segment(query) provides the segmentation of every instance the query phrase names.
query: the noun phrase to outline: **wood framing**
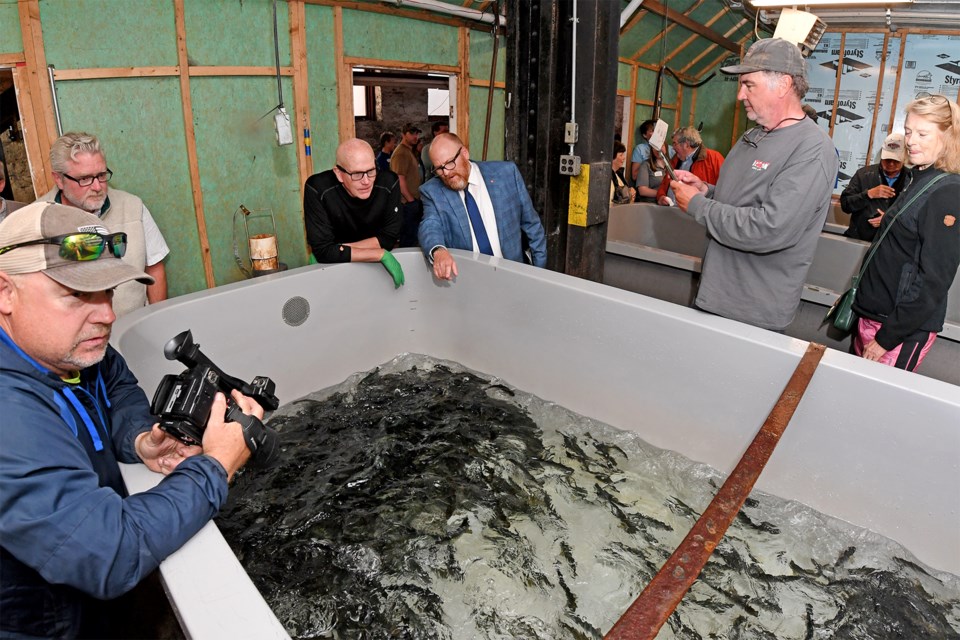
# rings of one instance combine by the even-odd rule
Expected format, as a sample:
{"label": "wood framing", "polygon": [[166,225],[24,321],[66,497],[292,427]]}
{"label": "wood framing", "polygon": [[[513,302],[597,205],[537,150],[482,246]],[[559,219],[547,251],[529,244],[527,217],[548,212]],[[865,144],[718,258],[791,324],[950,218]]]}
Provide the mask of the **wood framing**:
{"label": "wood framing", "polygon": [[628,155],[632,149],[636,145],[635,136],[637,124],[635,115],[636,111],[636,105],[635,101],[637,88],[637,79],[638,70],[635,64],[633,65],[630,77],[630,90],[629,114],[624,113],[624,117],[628,119],[628,126],[626,139],[624,143],[628,150]]}
{"label": "wood framing", "polygon": [[[692,34],[678,46],[663,60],[662,64],[666,65],[676,56],[682,52],[688,46],[700,37],[696,34]],[[706,27],[711,27],[715,22],[728,13],[729,10],[725,5],[722,10],[715,15],[703,25]]]}
{"label": "wood framing", "polygon": [[[90,68],[54,70],[54,78],[58,81],[121,78],[180,76],[180,66],[161,66],[157,67]],[[188,75],[194,77],[267,76],[274,77],[278,71],[274,67],[230,66],[189,66],[187,70]],[[280,76],[294,76],[294,67],[280,67]]]}
{"label": "wood framing", "polygon": [[388,60],[371,58],[366,58],[347,56],[343,56],[343,62],[350,67],[363,66],[392,69],[397,69],[417,71],[429,71],[433,72],[459,74],[461,70],[461,66],[444,65],[407,61]]}
{"label": "wood framing", "polygon": [[344,54],[344,46],[342,16],[342,8],[336,4],[333,9],[334,31],[334,67],[336,71],[338,127],[339,142],[355,137],[355,125],[353,109],[353,92],[352,65],[346,61]]}
{"label": "wood framing", "polygon": [[289,0],[288,5],[291,61],[293,72],[294,107],[292,118],[294,124],[297,143],[297,157],[301,202],[305,182],[313,172],[312,155],[307,155],[307,143],[306,134],[310,129],[309,83],[306,38],[306,25],[304,3],[299,0]]}
{"label": "wood framing", "polygon": [[[215,76],[270,76],[275,77],[277,73],[276,67],[272,66],[189,66],[187,69],[190,76],[206,77]],[[294,76],[294,71],[293,67],[288,66],[280,68],[280,76]]]}
{"label": "wood framing", "polygon": [[206,284],[209,289],[216,285],[206,224],[193,118],[191,91],[188,70],[189,66],[187,53],[184,0],[174,0],[174,9],[180,88],[189,173],[191,182],[191,189]]}
{"label": "wood framing", "polygon": [[620,33],[623,34],[631,29],[643,19],[648,13],[641,4],[641,6],[630,19],[626,25],[621,29]]}
{"label": "wood framing", "polygon": [[[686,73],[702,59],[718,46],[714,44],[712,44],[707,47],[697,56],[693,60],[680,70],[681,73]],[[728,30],[724,35],[728,37],[741,28],[747,21],[746,19],[742,19],[735,25]]]}
{"label": "wood framing", "polygon": [[470,41],[470,31],[465,28],[461,28],[458,35],[458,54],[459,66],[456,71],[458,76],[457,89],[457,118],[458,134],[465,146],[469,148],[470,140],[469,99],[470,86],[469,63]]}
{"label": "wood framing", "polygon": [[179,74],[179,66],[157,66],[153,67],[94,68],[54,69],[54,80],[61,81],[118,78],[128,78],[174,76]]}
{"label": "wood framing", "polygon": [[687,29],[735,53],[739,51],[739,46],[734,42],[708,28],[701,25],[684,14],[669,8],[660,3],[655,0],[645,0],[643,7],[651,12],[661,16],[665,16],[670,20],[677,23]]}
{"label": "wood framing", "polygon": [[831,138],[833,137],[837,113],[837,106],[839,98],[839,93],[842,76],[846,33],[844,31],[841,35],[837,65],[834,92],[834,98],[828,132]]}
{"label": "wood framing", "polygon": [[0,66],[14,66],[25,63],[25,56],[21,53],[6,53],[4,54],[0,54]]}
{"label": "wood framing", "polygon": [[[907,34],[904,34],[900,40],[900,48],[898,60],[897,71],[894,84],[894,91],[891,104],[894,108],[898,103],[900,82],[902,69],[902,62],[904,58],[906,46]],[[895,109],[891,107],[888,124],[888,131],[892,132],[894,122],[896,114]],[[874,116],[876,119],[876,111]]]}
{"label": "wood framing", "polygon": [[50,189],[44,186],[38,179],[37,172],[44,172],[44,159],[48,156],[49,148],[45,149],[41,148],[34,124],[35,116],[35,109],[33,103],[33,94],[29,89],[26,65],[13,67],[12,72],[21,118],[21,124],[34,191],[35,198],[42,195]]}
{"label": "wood framing", "polygon": [[[469,85],[475,87],[486,88],[490,86],[489,80],[483,79],[471,78],[469,81]],[[506,83],[501,81],[496,81],[494,84],[494,88],[499,89],[506,89]]]}
{"label": "wood framing", "polygon": [[332,7],[341,10],[345,9],[376,13],[447,25],[455,27],[464,27],[469,29],[486,30],[486,25],[477,21],[445,16],[440,16],[427,12],[414,11],[386,6],[377,4],[344,0],[301,0],[306,4],[311,4]]}
{"label": "wood framing", "polygon": [[882,52],[876,90],[872,120],[868,142],[867,154],[867,158],[872,157],[873,142],[876,131],[877,123],[877,119],[876,114],[880,113],[881,98],[883,83],[887,62],[887,52],[889,44],[890,35],[888,31],[884,36],[882,47]]}
{"label": "wood framing", "polygon": [[18,7],[23,46],[24,67],[18,75],[22,109],[21,118],[34,188],[38,196],[50,190],[54,185],[49,158],[49,150],[58,135],[43,41],[38,0],[19,0]]}
{"label": "wood framing", "polygon": [[642,47],[631,56],[630,60],[635,62],[639,60],[642,55],[658,44],[674,29],[678,26],[676,23],[670,23],[665,30],[662,30],[645,45]]}

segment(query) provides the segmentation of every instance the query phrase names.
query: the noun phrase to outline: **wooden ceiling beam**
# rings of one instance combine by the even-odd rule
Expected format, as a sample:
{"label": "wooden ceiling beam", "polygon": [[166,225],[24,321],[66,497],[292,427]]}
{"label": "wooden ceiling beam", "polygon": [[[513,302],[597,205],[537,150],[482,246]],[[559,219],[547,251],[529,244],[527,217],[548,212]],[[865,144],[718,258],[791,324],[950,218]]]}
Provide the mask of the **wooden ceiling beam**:
{"label": "wooden ceiling beam", "polygon": [[[712,44],[707,47],[695,58],[682,69],[681,68],[681,73],[686,73],[700,61],[704,57],[714,50],[718,46]],[[749,22],[746,18],[742,19],[724,34],[727,38],[747,23]]]}
{"label": "wooden ceiling beam", "polygon": [[653,13],[662,17],[664,16],[683,27],[715,43],[736,54],[740,54],[740,47],[734,42],[712,30],[699,24],[687,16],[663,5],[655,0],[645,0],[641,6],[645,9]]}
{"label": "wooden ceiling beam", "polygon": [[[662,64],[666,65],[675,57],[679,54],[687,47],[699,38],[698,34],[693,34],[677,47],[664,59]],[[704,24],[705,27],[710,27],[718,20],[730,10],[725,5],[722,10]],[[696,5],[689,10],[691,13],[698,5]]]}
{"label": "wooden ceiling beam", "polygon": [[643,55],[653,47],[659,43],[662,39],[666,37],[668,33],[678,26],[676,23],[671,23],[666,29],[661,31],[645,45],[634,54],[631,58],[632,61],[637,61]]}
{"label": "wooden ceiling beam", "polygon": [[641,7],[634,14],[628,22],[620,31],[621,36],[625,33],[629,31],[637,25],[643,18],[648,12]]}

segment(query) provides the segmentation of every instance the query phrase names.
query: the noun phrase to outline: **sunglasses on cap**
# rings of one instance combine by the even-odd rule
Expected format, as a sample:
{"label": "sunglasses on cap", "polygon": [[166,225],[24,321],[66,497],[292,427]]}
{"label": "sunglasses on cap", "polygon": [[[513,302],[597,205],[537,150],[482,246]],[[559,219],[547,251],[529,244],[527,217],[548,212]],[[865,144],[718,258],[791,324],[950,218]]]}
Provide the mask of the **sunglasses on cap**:
{"label": "sunglasses on cap", "polygon": [[127,244],[127,233],[121,232],[106,235],[90,232],[79,232],[70,234],[24,242],[0,248],[0,255],[17,248],[42,244],[48,244],[59,245],[59,256],[65,260],[78,261],[89,261],[98,259],[103,253],[105,248],[109,247],[111,254],[118,259],[124,256]]}

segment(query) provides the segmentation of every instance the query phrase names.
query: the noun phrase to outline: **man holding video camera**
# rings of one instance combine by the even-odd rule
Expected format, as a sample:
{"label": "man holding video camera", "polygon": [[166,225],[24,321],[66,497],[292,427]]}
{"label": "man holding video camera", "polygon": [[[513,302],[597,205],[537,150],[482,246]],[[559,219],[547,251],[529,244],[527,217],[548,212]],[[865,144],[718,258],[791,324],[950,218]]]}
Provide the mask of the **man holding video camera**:
{"label": "man holding video camera", "polygon": [[[224,422],[227,400],[218,392],[202,438],[202,447],[185,445],[158,428],[147,398],[121,356],[108,343],[113,322],[112,296],[115,286],[134,280],[150,285],[153,278],[120,260],[126,248],[126,234],[110,234],[98,217],[73,207],[39,201],[10,214],[0,225],[0,394],[3,398],[0,445],[0,637],[111,637],[108,607],[102,602],[128,592],[213,518],[226,500],[230,477],[251,457],[239,423]],[[127,494],[117,462],[141,463],[166,476],[157,487],[132,497]],[[234,400],[243,412],[262,419],[263,409],[253,400],[235,391]]]}

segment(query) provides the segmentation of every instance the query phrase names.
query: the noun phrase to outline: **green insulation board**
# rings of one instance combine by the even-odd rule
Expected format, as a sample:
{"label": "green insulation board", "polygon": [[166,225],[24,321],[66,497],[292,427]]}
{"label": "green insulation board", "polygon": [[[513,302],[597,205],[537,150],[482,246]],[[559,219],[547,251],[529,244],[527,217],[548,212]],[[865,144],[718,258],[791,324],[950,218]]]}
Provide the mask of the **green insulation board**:
{"label": "green insulation board", "polygon": [[[276,61],[272,0],[204,0],[200,2],[187,0],[184,5],[188,60],[190,65],[209,66],[262,66],[275,67]],[[287,2],[277,2],[277,28],[280,66],[290,66],[289,16]]]}
{"label": "green insulation board", "polygon": [[47,62],[59,69],[170,66],[178,65],[176,31],[173,3],[168,0],[73,0],[39,3],[44,45]]}
{"label": "green insulation board", "polygon": [[[471,30],[470,35],[469,60],[469,74],[471,79],[490,80],[490,68],[493,55],[493,37],[487,32]],[[505,37],[500,37],[497,55],[497,65],[496,82],[505,82],[505,77],[507,42]]]}
{"label": "green insulation board", "polygon": [[[277,146],[273,116],[262,117],[272,108],[276,83],[270,77],[230,77],[226,78],[192,78],[191,89],[206,224],[216,285],[220,285],[244,279],[234,257],[234,237],[236,233],[238,251],[245,267],[249,268],[242,219],[234,214],[242,203],[255,214],[272,211],[276,221],[280,260],[292,268],[306,264],[305,243],[301,209],[300,188],[295,145]],[[289,79],[284,79],[284,91],[293,91]],[[251,235],[265,231],[250,228]]]}
{"label": "green insulation board", "polygon": [[[472,160],[482,160],[482,155],[488,98],[488,89],[484,87],[471,87],[469,98],[469,128],[470,132],[469,143],[470,152]],[[502,160],[504,156],[504,90],[494,89],[487,154],[486,160]]]}
{"label": "green insulation board", "polygon": [[23,50],[23,43],[20,27],[18,6],[16,2],[0,2],[0,53],[6,54],[11,53],[21,53]]}
{"label": "green insulation board", "polygon": [[454,66],[458,66],[458,28],[446,25],[375,13],[350,10],[343,10],[343,28],[344,56]]}

